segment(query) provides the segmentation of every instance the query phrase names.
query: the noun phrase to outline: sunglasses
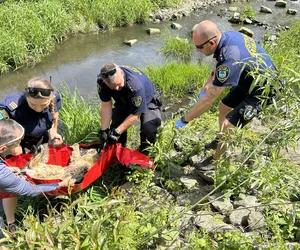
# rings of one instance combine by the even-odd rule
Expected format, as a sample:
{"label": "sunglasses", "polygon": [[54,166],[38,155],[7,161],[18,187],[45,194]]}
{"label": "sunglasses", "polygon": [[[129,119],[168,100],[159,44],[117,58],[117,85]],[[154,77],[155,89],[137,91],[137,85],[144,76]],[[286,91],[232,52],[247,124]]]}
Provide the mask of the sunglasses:
{"label": "sunglasses", "polygon": [[212,37],[205,42],[199,45],[195,45],[196,48],[201,50],[205,47],[203,46],[208,43],[209,41],[210,43],[210,39],[211,40],[217,37],[218,36],[214,36]]}
{"label": "sunglasses", "polygon": [[22,132],[20,136],[10,141],[9,142],[2,145],[0,145],[1,146],[6,145],[7,146],[11,146],[15,144],[16,142],[20,143],[18,142],[21,141],[24,137],[24,133],[25,131],[23,127],[20,128],[22,128]]}
{"label": "sunglasses", "polygon": [[45,97],[49,97],[53,91],[53,89],[38,88],[32,87],[27,87],[29,88],[25,88],[26,93],[30,96],[32,97],[36,97],[40,92],[40,95]]}
{"label": "sunglasses", "polygon": [[106,72],[101,72],[100,74],[102,78],[106,78],[106,79],[110,77],[108,76],[112,76],[116,73],[117,69],[118,68],[114,68]]}

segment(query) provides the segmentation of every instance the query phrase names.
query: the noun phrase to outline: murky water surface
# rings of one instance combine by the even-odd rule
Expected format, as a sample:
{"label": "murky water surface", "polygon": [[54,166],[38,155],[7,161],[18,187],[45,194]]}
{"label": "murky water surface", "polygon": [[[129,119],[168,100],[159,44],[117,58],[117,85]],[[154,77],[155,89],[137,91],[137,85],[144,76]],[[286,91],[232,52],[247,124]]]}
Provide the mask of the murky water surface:
{"label": "murky water surface", "polygon": [[[23,68],[13,72],[6,74],[0,76],[0,100],[11,94],[24,90],[26,83],[30,78],[38,76],[44,77],[48,79],[52,77],[52,83],[58,88],[63,81],[69,85],[71,90],[78,88],[82,96],[87,97],[96,93],[96,77],[99,72],[100,67],[107,62],[113,61],[119,64],[125,64],[143,68],[149,65],[161,65],[165,61],[157,51],[163,44],[163,37],[167,35],[177,35],[181,37],[185,37],[189,35],[193,26],[203,20],[207,19],[215,21],[223,31],[230,30],[238,30],[242,25],[234,25],[230,23],[225,19],[216,15],[220,10],[232,6],[238,6],[243,7],[246,3],[233,3],[214,6],[207,10],[200,10],[176,22],[181,24],[183,27],[180,31],[170,29],[171,22],[166,22],[159,24],[147,24],[115,29],[113,32],[107,32],[98,34],[78,35],[57,46],[57,49],[40,63],[30,68]],[[268,1],[248,2],[257,13],[257,19],[268,23],[284,25],[290,25],[291,21],[299,18],[300,6],[300,1],[292,1],[288,0],[288,6],[285,8],[277,8],[274,1]],[[260,41],[265,32],[263,28],[250,25],[249,28],[255,32],[254,38]],[[151,27],[161,29],[162,34],[149,36],[145,31]],[[273,9],[273,14],[267,14],[259,13],[260,5],[264,5]],[[287,8],[292,8],[299,10],[296,16],[290,16],[285,14]],[[137,39],[138,41],[134,46],[130,47],[122,43],[129,39]],[[193,56],[193,60],[199,60],[199,57],[210,63],[211,58],[205,58],[195,51]]]}

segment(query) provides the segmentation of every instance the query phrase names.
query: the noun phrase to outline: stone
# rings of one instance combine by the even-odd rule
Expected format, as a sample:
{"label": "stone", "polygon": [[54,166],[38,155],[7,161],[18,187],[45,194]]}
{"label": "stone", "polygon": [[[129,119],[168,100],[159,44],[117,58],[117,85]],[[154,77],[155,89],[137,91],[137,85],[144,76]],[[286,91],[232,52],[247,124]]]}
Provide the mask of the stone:
{"label": "stone", "polygon": [[272,13],[272,10],[269,8],[265,6],[261,5],[260,10],[260,12],[265,13]]}
{"label": "stone", "polygon": [[237,12],[238,11],[238,7],[236,7],[230,6],[228,9],[228,11],[233,12]]}
{"label": "stone", "polygon": [[300,166],[300,142],[296,142],[294,149],[292,146],[290,146],[286,149],[281,149],[280,153],[281,153],[283,157],[292,163]]}
{"label": "stone", "polygon": [[247,222],[248,216],[250,212],[249,210],[244,208],[242,207],[243,206],[239,207],[235,210],[234,210],[230,213],[229,218],[230,223],[236,226],[247,226]]}
{"label": "stone", "polygon": [[177,30],[178,30],[182,28],[182,25],[181,25],[177,23],[173,22],[172,24],[171,22],[171,28]]}
{"label": "stone", "polygon": [[229,22],[237,24],[240,23],[240,13],[236,12],[230,17],[232,18],[228,19]]}
{"label": "stone", "polygon": [[296,9],[288,9],[286,13],[290,15],[296,15],[297,11]]}
{"label": "stone", "polygon": [[210,184],[214,184],[214,177],[215,171],[211,170],[207,171],[203,171],[197,170],[195,168],[196,173],[205,181]]}
{"label": "stone", "polygon": [[125,44],[130,46],[134,45],[137,41],[137,39],[133,39],[129,40],[125,40],[124,42]]}
{"label": "stone", "polygon": [[280,7],[285,8],[287,4],[287,2],[282,0],[277,0],[275,4],[276,7]]}
{"label": "stone", "polygon": [[182,182],[183,184],[187,190],[189,190],[193,189],[197,186],[198,182],[196,179],[188,177],[180,177],[181,184]]}
{"label": "stone", "polygon": [[[224,215],[228,215],[233,209],[233,205],[231,203],[230,199],[225,197],[220,193],[216,194],[215,194],[208,197],[208,199],[211,203],[214,209],[220,212]],[[222,198],[219,198],[220,197]]]}
{"label": "stone", "polygon": [[215,187],[212,186],[204,186],[200,189],[194,189],[192,190],[188,193],[184,193],[177,196],[176,199],[177,203],[181,206],[185,206],[186,204],[193,205],[203,198],[204,197]]}
{"label": "stone", "polygon": [[202,214],[200,211],[199,213],[197,213],[194,219],[194,224],[199,227],[204,229],[208,232],[213,233],[229,231],[233,231],[236,229],[231,225],[227,224],[220,220],[216,219],[211,215]]}
{"label": "stone", "polygon": [[251,20],[248,18],[247,18],[242,22],[245,24],[252,24],[253,23],[252,20]]}
{"label": "stone", "polygon": [[256,230],[261,228],[265,226],[266,225],[263,214],[260,212],[251,212],[250,214],[249,212],[248,221],[247,219],[249,229],[252,230]]}
{"label": "stone", "polygon": [[239,30],[239,32],[244,34],[250,37],[253,37],[254,33],[252,30],[243,26],[243,28],[242,26]]}
{"label": "stone", "polygon": [[148,28],[147,31],[148,34],[151,35],[156,34],[160,34],[161,33],[160,29],[154,28]]}

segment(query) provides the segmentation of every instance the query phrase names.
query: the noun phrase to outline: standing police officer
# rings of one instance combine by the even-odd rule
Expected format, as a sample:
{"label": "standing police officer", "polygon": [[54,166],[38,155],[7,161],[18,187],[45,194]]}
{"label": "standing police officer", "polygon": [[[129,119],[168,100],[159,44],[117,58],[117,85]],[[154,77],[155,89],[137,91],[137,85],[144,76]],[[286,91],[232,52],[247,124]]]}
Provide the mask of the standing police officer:
{"label": "standing police officer", "polygon": [[[275,94],[272,88],[269,93],[265,94],[264,90],[268,80],[276,78],[276,69],[270,58],[262,47],[251,38],[235,31],[231,31],[222,33],[218,28],[215,23],[205,20],[198,24],[193,33],[193,41],[198,51],[202,52],[205,56],[213,55],[216,60],[216,64],[211,73],[202,91],[206,93],[181,120],[176,121],[176,128],[182,127],[190,121],[204,113],[207,109],[211,107],[216,100],[228,86],[232,87],[230,92],[223,98],[219,104],[219,125],[221,132],[229,134],[232,127],[240,126],[243,127],[261,112],[261,101],[258,97],[265,96],[266,101],[270,101]],[[206,149],[216,149],[215,153],[200,163],[195,165],[196,169],[205,171],[214,169],[216,167],[211,164],[213,160],[219,159],[222,154],[226,151],[226,147],[217,138],[206,146]],[[259,77],[254,77],[254,72],[262,77],[261,86],[256,86],[252,89],[251,85],[254,79],[258,79]]]}
{"label": "standing police officer", "polygon": [[[114,63],[107,63],[102,67],[97,79],[98,93],[101,100],[102,107],[101,110],[101,119],[100,142],[104,145],[105,143],[112,144],[120,141],[125,148],[127,140],[127,129],[135,123],[140,118],[141,123],[140,132],[140,136],[141,144],[139,150],[142,152],[146,152],[147,145],[149,146],[148,142],[153,143],[155,142],[158,128],[161,124],[161,102],[153,84],[141,70],[130,66],[119,66]],[[115,101],[113,109],[112,105],[112,99]]]}

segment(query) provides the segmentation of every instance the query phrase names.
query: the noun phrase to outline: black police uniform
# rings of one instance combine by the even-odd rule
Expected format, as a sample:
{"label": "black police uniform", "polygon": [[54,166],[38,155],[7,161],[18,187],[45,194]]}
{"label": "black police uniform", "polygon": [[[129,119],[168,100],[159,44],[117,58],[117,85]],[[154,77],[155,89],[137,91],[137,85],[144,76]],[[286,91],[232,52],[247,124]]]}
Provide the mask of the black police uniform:
{"label": "black police uniform", "polygon": [[213,83],[214,86],[232,86],[231,91],[223,98],[222,102],[233,109],[226,117],[232,124],[236,126],[239,124],[242,126],[246,125],[249,121],[259,114],[261,110],[261,101],[256,97],[262,94],[262,89],[257,86],[251,91],[249,90],[254,79],[249,74],[249,72],[257,70],[262,76],[267,71],[272,78],[276,78],[276,69],[272,61],[263,48],[251,38],[237,31],[222,32],[222,36],[214,55],[217,61],[215,76]]}
{"label": "black police uniform", "polygon": [[[102,102],[110,102],[112,97],[115,101],[112,116],[111,128],[117,128],[130,114],[134,115],[141,114],[140,118],[141,124],[140,133],[141,145],[139,150],[142,151],[148,146],[147,140],[151,143],[155,143],[158,128],[161,124],[161,110],[160,112],[161,103],[153,84],[145,74],[139,69],[129,66],[120,66],[124,73],[124,87],[119,90],[112,90],[106,85],[99,74],[97,81],[98,93]],[[127,140],[127,132],[125,131],[118,140],[125,148]]]}
{"label": "black police uniform", "polygon": [[[48,130],[52,127],[54,120],[49,108],[49,106],[41,112],[37,112],[30,108],[26,99],[25,92],[21,92],[8,97],[4,101],[0,103],[0,119],[6,118],[10,118],[16,121],[24,127],[25,131],[24,139],[20,142],[23,150],[26,148],[31,150],[33,146],[42,143],[48,143],[49,137]],[[55,107],[54,109],[56,113],[61,107],[62,101],[60,95],[57,91],[54,91],[54,99]]]}

